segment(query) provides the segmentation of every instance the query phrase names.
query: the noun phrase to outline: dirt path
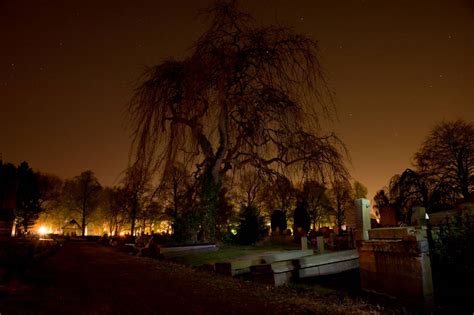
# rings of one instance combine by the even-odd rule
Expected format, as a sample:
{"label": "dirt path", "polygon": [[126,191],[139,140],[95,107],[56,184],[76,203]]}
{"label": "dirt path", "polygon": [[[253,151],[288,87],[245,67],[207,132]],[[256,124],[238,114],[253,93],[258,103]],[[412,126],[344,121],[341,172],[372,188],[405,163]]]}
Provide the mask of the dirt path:
{"label": "dirt path", "polygon": [[80,242],[69,242],[57,253],[32,270],[26,280],[27,286],[15,291],[7,298],[0,302],[0,314],[23,314],[27,313],[42,314],[259,314],[302,313],[298,306],[279,299],[277,294],[262,286],[226,278],[205,272],[201,272],[182,266],[139,257],[129,256],[92,243]]}

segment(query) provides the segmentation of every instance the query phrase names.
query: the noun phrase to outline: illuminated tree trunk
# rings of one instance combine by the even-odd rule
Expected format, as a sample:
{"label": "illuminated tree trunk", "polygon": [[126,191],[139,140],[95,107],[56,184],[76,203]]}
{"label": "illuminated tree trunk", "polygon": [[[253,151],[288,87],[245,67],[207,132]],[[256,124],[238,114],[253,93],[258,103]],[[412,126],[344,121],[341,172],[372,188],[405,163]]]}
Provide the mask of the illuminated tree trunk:
{"label": "illuminated tree trunk", "polygon": [[85,236],[86,222],[86,207],[85,202],[84,200],[82,211],[82,226],[81,224],[82,230],[82,234],[83,238]]}

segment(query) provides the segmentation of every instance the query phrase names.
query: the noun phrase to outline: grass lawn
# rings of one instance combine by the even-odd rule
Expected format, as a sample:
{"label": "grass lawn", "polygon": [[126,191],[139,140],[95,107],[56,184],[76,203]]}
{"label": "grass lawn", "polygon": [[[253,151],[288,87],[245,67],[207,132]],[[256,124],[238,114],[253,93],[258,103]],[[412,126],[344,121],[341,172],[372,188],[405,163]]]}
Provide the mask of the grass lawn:
{"label": "grass lawn", "polygon": [[173,260],[193,266],[198,266],[208,264],[213,264],[217,262],[223,262],[236,259],[244,256],[255,255],[271,252],[275,252],[289,250],[296,250],[300,249],[296,243],[294,246],[288,245],[282,245],[270,244],[268,245],[243,246],[235,245],[225,245],[220,247],[218,251],[198,253],[194,253],[179,257],[174,258]]}

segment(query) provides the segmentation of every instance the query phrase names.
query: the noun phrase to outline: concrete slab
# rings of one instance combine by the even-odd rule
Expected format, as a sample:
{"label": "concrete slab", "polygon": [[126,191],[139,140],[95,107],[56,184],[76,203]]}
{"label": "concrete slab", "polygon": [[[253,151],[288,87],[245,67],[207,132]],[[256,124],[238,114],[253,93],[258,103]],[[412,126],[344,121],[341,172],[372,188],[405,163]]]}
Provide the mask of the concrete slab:
{"label": "concrete slab", "polygon": [[297,266],[297,263],[293,261],[280,261],[282,262],[277,262],[273,263],[270,265],[273,272],[275,273],[279,273],[291,271],[295,270]]}
{"label": "concrete slab", "polygon": [[215,264],[216,273],[232,276],[248,273],[250,272],[250,267],[256,265],[262,264],[262,259],[256,257],[252,259],[241,259],[225,262],[220,262]]}
{"label": "concrete slab", "polygon": [[305,268],[298,271],[298,275],[300,278],[315,277],[327,275],[335,274],[350,270],[359,268],[359,259],[352,259],[350,260],[342,261],[330,263],[325,265],[320,265],[312,267]]}
{"label": "concrete slab", "polygon": [[295,250],[291,251],[288,251],[276,253],[274,254],[261,256],[262,259],[264,263],[269,264],[280,261],[292,260],[297,259],[304,257],[313,255],[313,250]]}
{"label": "concrete slab", "polygon": [[344,250],[346,251],[341,251],[310,256],[301,258],[298,260],[300,268],[305,268],[312,267],[320,265],[324,265],[341,261],[351,260],[360,258],[357,250]]}

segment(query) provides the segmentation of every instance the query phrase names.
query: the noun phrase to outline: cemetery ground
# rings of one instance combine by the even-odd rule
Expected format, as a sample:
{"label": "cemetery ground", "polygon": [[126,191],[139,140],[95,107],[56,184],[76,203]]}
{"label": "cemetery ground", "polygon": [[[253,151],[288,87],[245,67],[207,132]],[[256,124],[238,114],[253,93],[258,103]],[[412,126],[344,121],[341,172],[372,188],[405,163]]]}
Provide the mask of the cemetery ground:
{"label": "cemetery ground", "polygon": [[350,275],[344,279],[334,279],[322,284],[304,283],[276,288],[247,281],[219,275],[181,264],[125,254],[108,247],[104,247],[92,242],[68,242],[54,255],[11,279],[9,294],[0,297],[0,313],[5,314],[124,314],[171,314],[182,313],[205,314],[323,314],[404,313],[407,309],[401,309],[389,303],[381,303],[354,293],[351,289],[343,290],[330,282],[356,281],[357,276]]}

